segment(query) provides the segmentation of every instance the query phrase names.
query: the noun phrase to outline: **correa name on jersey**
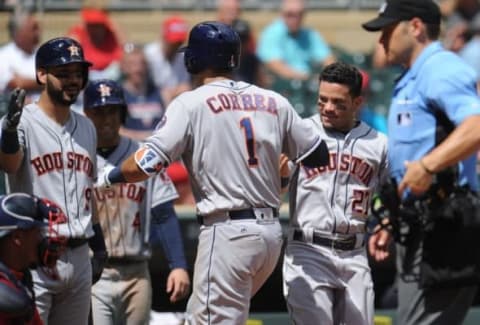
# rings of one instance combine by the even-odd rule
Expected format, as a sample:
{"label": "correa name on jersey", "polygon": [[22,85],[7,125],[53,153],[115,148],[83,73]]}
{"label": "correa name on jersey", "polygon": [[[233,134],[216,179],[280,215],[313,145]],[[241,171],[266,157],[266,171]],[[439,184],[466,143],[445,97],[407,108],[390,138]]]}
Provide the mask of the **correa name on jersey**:
{"label": "correa name on jersey", "polygon": [[[374,170],[372,166],[366,161],[360,158],[346,154],[341,154],[339,161],[339,166],[338,170],[342,172],[347,172],[349,173],[358,179],[365,185],[369,184],[374,174]],[[306,174],[306,177],[310,179],[322,173],[336,171],[338,162],[337,157],[337,153],[330,152],[330,156],[329,165],[315,168],[308,168],[302,165],[303,168]]]}
{"label": "correa name on jersey", "polygon": [[278,113],[277,103],[273,97],[267,97],[261,94],[230,94],[220,93],[206,99],[206,103],[211,110],[217,114],[226,111],[233,111],[237,110],[246,111],[260,111],[269,113],[275,115],[279,114]]}
{"label": "correa name on jersey", "polygon": [[101,190],[95,187],[95,196],[98,202],[102,202],[106,200],[117,198],[121,199],[126,198],[131,200],[137,203],[141,203],[142,202],[146,192],[146,188],[137,184],[133,183],[118,183],[113,188],[105,189]]}
{"label": "correa name on jersey", "polygon": [[[54,152],[39,156],[31,159],[31,163],[37,173],[38,177],[48,172],[51,172],[55,170],[60,171],[65,169],[65,163],[63,159],[62,152]],[[66,162],[66,168],[71,169],[78,171],[82,171],[90,177],[93,177],[93,164],[89,157],[75,152],[66,152],[67,161]]]}

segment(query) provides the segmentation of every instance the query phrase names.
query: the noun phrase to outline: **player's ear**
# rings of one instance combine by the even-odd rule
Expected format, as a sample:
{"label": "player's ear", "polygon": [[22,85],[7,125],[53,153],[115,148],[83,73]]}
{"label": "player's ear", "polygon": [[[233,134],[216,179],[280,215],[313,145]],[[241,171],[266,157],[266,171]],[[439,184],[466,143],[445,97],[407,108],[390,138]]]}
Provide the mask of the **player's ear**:
{"label": "player's ear", "polygon": [[42,68],[40,68],[36,70],[36,74],[37,80],[40,84],[46,84],[47,78],[47,73],[46,69]]}
{"label": "player's ear", "polygon": [[364,102],[364,97],[362,96],[358,96],[353,98],[353,103],[355,110],[359,111],[358,110],[360,109]]}

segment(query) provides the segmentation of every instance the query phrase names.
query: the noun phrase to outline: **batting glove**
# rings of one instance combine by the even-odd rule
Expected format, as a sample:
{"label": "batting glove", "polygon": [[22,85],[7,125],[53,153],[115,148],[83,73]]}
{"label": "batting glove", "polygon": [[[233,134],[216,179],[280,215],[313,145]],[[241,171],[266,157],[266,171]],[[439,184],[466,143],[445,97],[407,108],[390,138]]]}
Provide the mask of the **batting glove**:
{"label": "batting glove", "polygon": [[98,176],[97,180],[95,184],[95,188],[103,189],[108,188],[112,185],[109,179],[109,174],[115,167],[115,166],[108,164],[101,170],[101,171]]}
{"label": "batting glove", "polygon": [[8,131],[15,131],[19,123],[25,99],[26,93],[24,89],[16,88],[11,94],[10,99],[8,105],[8,111],[6,116],[3,121],[2,125],[2,129]]}

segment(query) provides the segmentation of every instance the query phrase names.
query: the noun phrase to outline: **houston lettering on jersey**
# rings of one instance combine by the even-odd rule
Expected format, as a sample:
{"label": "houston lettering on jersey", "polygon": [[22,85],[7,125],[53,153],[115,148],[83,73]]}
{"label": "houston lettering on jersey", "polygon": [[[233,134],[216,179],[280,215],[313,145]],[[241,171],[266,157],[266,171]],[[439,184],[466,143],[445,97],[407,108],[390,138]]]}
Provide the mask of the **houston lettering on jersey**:
{"label": "houston lettering on jersey", "polygon": [[243,94],[239,95],[230,93],[228,94],[220,93],[207,99],[206,103],[211,110],[215,113],[220,113],[226,111],[238,110],[249,111],[261,111],[276,115],[277,115],[277,104],[274,98],[265,96],[261,94]]}
{"label": "houston lettering on jersey", "polygon": [[95,196],[98,202],[102,202],[108,200],[117,198],[120,199],[128,199],[133,201],[139,204],[143,201],[145,195],[146,189],[144,186],[140,186],[134,183],[120,183],[109,189],[100,190],[96,188],[95,191]]}
{"label": "houston lettering on jersey", "polygon": [[73,169],[77,171],[81,171],[88,175],[89,177],[93,177],[93,164],[89,157],[79,153],[71,152],[66,153],[67,158],[66,165],[62,157],[62,152],[55,152],[53,153],[48,153],[44,155],[35,157],[31,161],[31,165],[35,168],[33,169],[37,172],[37,176],[40,176],[48,172],[57,171],[65,169]]}
{"label": "houston lettering on jersey", "polygon": [[[341,154],[340,159],[337,159],[337,153],[332,153],[331,151],[329,165],[315,168],[308,168],[302,165],[303,168],[308,179],[312,178],[327,171],[330,172],[338,170],[342,172],[347,172],[349,173],[361,181],[364,185],[368,185],[373,177],[374,171],[373,167],[368,164],[368,162],[360,158],[346,154]],[[337,166],[338,162],[340,164]]]}

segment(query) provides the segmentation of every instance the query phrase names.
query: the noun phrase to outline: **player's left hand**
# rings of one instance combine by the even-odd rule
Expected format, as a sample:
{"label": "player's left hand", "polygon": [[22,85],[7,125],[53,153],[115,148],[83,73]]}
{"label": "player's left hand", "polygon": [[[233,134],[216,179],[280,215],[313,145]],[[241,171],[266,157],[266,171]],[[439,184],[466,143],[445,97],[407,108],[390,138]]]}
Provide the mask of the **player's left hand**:
{"label": "player's left hand", "polygon": [[369,237],[368,244],[368,252],[373,258],[376,262],[380,262],[386,260],[390,255],[389,247],[393,237],[387,229],[383,228],[379,225],[377,225],[374,230],[373,234]]}
{"label": "player's left hand", "polygon": [[184,298],[188,295],[190,288],[190,281],[189,276],[186,270],[181,268],[176,268],[171,271],[168,277],[166,290],[169,295],[170,293],[170,302],[174,303]]}
{"label": "player's left hand", "polygon": [[402,197],[405,190],[409,188],[412,193],[416,195],[420,195],[424,193],[428,190],[432,183],[433,179],[433,175],[427,172],[424,168],[419,161],[406,161],[405,164],[406,171],[404,176],[398,187],[399,197]]}

